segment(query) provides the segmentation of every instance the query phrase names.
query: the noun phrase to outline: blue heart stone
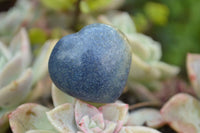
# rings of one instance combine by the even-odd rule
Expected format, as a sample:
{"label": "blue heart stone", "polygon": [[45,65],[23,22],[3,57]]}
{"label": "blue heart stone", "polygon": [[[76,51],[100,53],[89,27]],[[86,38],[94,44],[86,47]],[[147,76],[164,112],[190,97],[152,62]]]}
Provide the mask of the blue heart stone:
{"label": "blue heart stone", "polygon": [[99,103],[110,103],[115,101],[121,94],[125,86],[129,71],[131,62],[131,49],[128,43],[121,33],[115,29],[110,26],[103,24],[92,24],[85,27],[78,32],[64,37],[58,41],[51,54],[49,61],[49,70],[50,76],[55,85],[61,90],[66,93],[72,96],[85,101]]}

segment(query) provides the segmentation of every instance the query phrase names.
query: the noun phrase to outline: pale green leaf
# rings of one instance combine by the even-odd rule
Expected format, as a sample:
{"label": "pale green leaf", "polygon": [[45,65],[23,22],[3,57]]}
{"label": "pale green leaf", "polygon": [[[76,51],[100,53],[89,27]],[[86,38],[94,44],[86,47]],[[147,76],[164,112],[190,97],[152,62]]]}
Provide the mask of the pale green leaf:
{"label": "pale green leaf", "polygon": [[52,125],[61,133],[66,133],[71,132],[69,133],[74,133],[78,130],[77,129],[75,124],[74,107],[72,104],[66,103],[67,104],[63,104],[58,106],[52,110],[48,112],[47,111],[47,116]]}
{"label": "pale green leaf", "polygon": [[14,111],[9,115],[9,120],[11,128],[13,132],[14,133],[25,133],[26,131],[33,130],[47,130],[52,131],[54,132],[55,130],[51,124],[48,120],[46,114],[47,111],[49,111],[49,109],[43,106],[36,104],[31,103],[27,103],[20,106]]}
{"label": "pale green leaf", "polygon": [[52,95],[53,103],[55,107],[62,104],[69,103],[75,104],[75,98],[65,93],[60,90],[53,84],[52,85]]}
{"label": "pale green leaf", "polygon": [[48,63],[51,52],[53,48],[57,42],[57,40],[50,40],[52,41],[47,41],[42,48],[39,55],[38,56],[35,61],[32,68],[33,70],[34,75],[32,84],[34,84],[44,76],[48,73]]}
{"label": "pale green leaf", "polygon": [[1,89],[0,90],[0,107],[6,108],[18,105],[27,97],[29,92],[30,92],[31,86],[32,77],[32,73],[31,69],[27,69],[20,77],[19,79],[13,81],[9,84]]}

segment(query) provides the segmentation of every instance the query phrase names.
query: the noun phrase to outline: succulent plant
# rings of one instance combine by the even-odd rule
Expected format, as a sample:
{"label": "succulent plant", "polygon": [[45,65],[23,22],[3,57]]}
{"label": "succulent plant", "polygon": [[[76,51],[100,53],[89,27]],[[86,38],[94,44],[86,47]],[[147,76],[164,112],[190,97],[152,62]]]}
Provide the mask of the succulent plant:
{"label": "succulent plant", "polygon": [[6,43],[8,43],[22,26],[29,25],[30,25],[38,18],[40,14],[36,13],[41,10],[36,9],[37,6],[36,5],[37,2],[34,0],[17,0],[14,7],[13,7],[6,12],[4,12],[0,13],[0,18],[1,22],[0,27],[0,40]]}
{"label": "succulent plant", "polygon": [[60,90],[54,85],[52,87],[52,95],[53,101],[55,108],[51,110],[47,108],[37,104],[30,103],[24,104],[20,106],[14,111],[9,115],[9,120],[11,128],[14,133],[67,133],[65,132],[74,133],[100,133],[98,132],[105,133],[127,133],[131,132],[138,133],[160,133],[160,132],[150,128],[141,126],[134,126],[127,124],[127,121],[130,121],[128,115],[128,105],[118,101],[117,102],[104,105],[98,108],[82,101],[76,99],[64,93]]}
{"label": "succulent plant", "polygon": [[100,15],[98,19],[101,22],[114,26],[123,32],[127,37],[129,41],[130,45],[132,49],[132,62],[129,77],[129,82],[138,82],[148,86],[152,86],[154,87],[159,84],[160,81],[174,76],[179,72],[179,68],[161,61],[160,60],[162,54],[161,49],[159,42],[154,41],[153,39],[143,34],[139,33],[136,32],[136,29],[134,23],[128,13],[124,12],[120,12],[112,11],[105,15]]}
{"label": "succulent plant", "polygon": [[20,104],[24,102],[28,99],[31,99],[32,95],[30,95],[31,90],[31,86],[33,85],[44,76],[47,72],[48,59],[53,45],[53,42],[49,41],[45,44],[40,55],[36,58],[34,63],[33,63],[32,67],[30,66],[32,62],[32,56],[28,37],[27,36],[26,29],[22,28],[13,39],[8,47],[0,41],[0,97],[0,128],[2,132],[4,127],[6,128],[5,124],[8,122],[7,114],[14,109]]}
{"label": "succulent plant", "polygon": [[200,96],[200,54],[191,54],[191,53],[187,55],[187,70],[190,81],[194,89],[195,93],[199,98]]}
{"label": "succulent plant", "polygon": [[174,96],[165,104],[161,110],[161,115],[162,113],[163,118],[175,131],[183,133],[196,133],[200,132],[199,121],[200,117],[199,115],[200,105],[200,101],[190,95],[189,95],[185,93],[181,93]]}
{"label": "succulent plant", "polygon": [[[119,101],[114,101],[119,97],[114,97],[111,102],[115,102],[113,103],[104,104],[99,107],[94,106],[81,100],[83,95],[73,95],[74,89],[78,89],[79,93],[86,93],[88,98],[86,100],[91,100],[96,103],[101,103],[102,99],[93,99],[93,96],[99,96],[106,95],[106,101],[111,98],[113,98],[113,93],[120,93],[124,86],[127,78],[131,60],[130,51],[128,44],[120,33],[111,27],[103,24],[94,24],[85,27],[78,33],[66,36],[57,43],[52,52],[49,61],[49,70],[51,78],[56,85],[52,84],[52,97],[55,108],[51,110],[38,104],[29,103],[21,105],[9,115],[10,126],[13,132],[14,133],[32,133],[36,132],[47,133],[57,132],[64,133],[68,132],[73,133],[124,133],[133,132],[138,133],[142,132],[155,133],[160,133],[157,131],[148,127],[138,126],[133,126],[128,124],[127,121],[131,121],[128,112],[129,106]],[[97,82],[105,79],[110,81],[104,83],[107,88],[97,88],[102,86]],[[98,89],[103,89],[103,93],[98,94],[92,93],[89,91],[94,91],[98,93]],[[76,81],[77,75],[82,78],[87,77],[82,81],[81,79],[77,84]],[[114,84],[109,82],[114,80]],[[107,90],[110,94],[105,94]],[[85,87],[88,91],[84,92]],[[108,78],[104,76],[109,74]],[[70,90],[66,90],[68,86]],[[79,87],[85,84],[84,87]],[[59,89],[55,86],[61,87]],[[118,70],[122,75],[117,72]],[[91,82],[87,82],[88,79]],[[94,74],[95,72],[98,76]]]}
{"label": "succulent plant", "polygon": [[110,26],[103,24],[92,24],[85,27],[77,33],[68,35],[59,40],[52,52],[49,61],[49,70],[50,76],[53,81],[58,88],[72,96],[85,101],[99,103],[110,103],[115,101],[121,94],[127,81],[131,60],[131,51],[130,47],[128,43],[121,33]]}
{"label": "succulent plant", "polygon": [[[184,93],[179,93],[181,94],[177,94],[171,98],[170,99],[162,108],[161,110],[161,114],[164,120],[165,121],[175,130],[178,132],[185,133],[196,133],[200,132],[199,121],[200,117],[199,113],[200,115],[199,109],[200,111],[200,101],[194,97],[188,94]],[[200,96],[199,89],[200,82],[199,73],[200,59],[200,55],[198,54],[188,54],[187,59],[187,69],[189,78],[193,86],[195,92],[198,97]]]}

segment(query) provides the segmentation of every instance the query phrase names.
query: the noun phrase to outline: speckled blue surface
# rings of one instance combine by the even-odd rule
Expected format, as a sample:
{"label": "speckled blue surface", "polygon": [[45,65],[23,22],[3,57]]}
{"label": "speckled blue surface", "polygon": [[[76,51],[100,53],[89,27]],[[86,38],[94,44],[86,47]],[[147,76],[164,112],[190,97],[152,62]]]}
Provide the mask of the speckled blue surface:
{"label": "speckled blue surface", "polygon": [[127,41],[125,41],[121,34],[118,33],[115,29],[110,26],[103,24],[93,24],[85,27],[78,32],[64,37],[58,41],[51,54],[49,61],[49,70],[50,76],[55,85],[60,89],[70,95],[82,100],[90,102],[103,103],[110,103],[115,101],[121,94],[126,83],[130,67],[131,61],[131,51]]}

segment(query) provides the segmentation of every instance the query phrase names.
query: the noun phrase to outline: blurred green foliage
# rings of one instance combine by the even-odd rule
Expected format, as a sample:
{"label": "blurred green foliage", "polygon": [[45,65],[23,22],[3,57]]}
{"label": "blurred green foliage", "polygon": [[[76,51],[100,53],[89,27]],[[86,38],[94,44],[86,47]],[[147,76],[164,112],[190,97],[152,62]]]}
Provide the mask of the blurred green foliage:
{"label": "blurred green foliage", "polygon": [[45,31],[39,28],[31,28],[28,33],[29,33],[29,36],[31,44],[35,45],[38,44],[42,44],[40,45],[44,44],[44,43],[47,39],[47,35]]}
{"label": "blurred green foliage", "polygon": [[151,36],[162,44],[163,55],[162,60],[172,64],[178,65],[184,68],[185,64],[186,54],[189,52],[196,53],[200,53],[200,13],[200,0],[154,0],[150,1],[144,0],[127,0],[125,6],[124,4],[123,10],[128,11],[132,15],[137,27],[138,32],[143,32]]}
{"label": "blurred green foliage", "polygon": [[55,11],[69,10],[74,8],[73,4],[74,5],[77,1],[78,0],[41,0],[42,4],[46,7],[50,9],[57,10]]}
{"label": "blurred green foliage", "polygon": [[111,0],[82,0],[81,3],[80,7],[82,12],[84,13],[88,13],[93,11],[97,11],[102,9],[108,5],[110,4]]}

